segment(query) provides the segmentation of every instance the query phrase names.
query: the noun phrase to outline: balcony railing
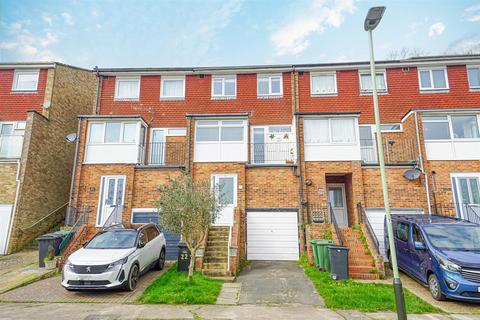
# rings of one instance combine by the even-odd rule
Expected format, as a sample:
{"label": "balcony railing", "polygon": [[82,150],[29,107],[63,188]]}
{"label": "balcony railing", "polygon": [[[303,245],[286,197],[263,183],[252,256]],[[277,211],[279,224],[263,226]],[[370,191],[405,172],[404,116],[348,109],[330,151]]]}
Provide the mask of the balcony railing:
{"label": "balcony railing", "polygon": [[[414,139],[386,139],[383,141],[384,157],[385,164],[405,164],[416,163],[418,159],[418,150]],[[374,164],[378,162],[376,139],[361,139],[361,155],[363,163]]]}
{"label": "balcony railing", "polygon": [[438,215],[450,217],[457,217],[468,221],[473,223],[480,224],[480,204],[464,203],[448,203],[446,204],[438,203],[432,206],[432,213]]}
{"label": "balcony railing", "polygon": [[152,142],[148,144],[147,164],[152,165],[179,166],[185,165],[185,163],[187,148],[186,144],[183,142]]}
{"label": "balcony railing", "polygon": [[21,157],[23,142],[23,136],[21,135],[1,135],[0,138],[0,158],[19,158]]}
{"label": "balcony railing", "polygon": [[251,143],[251,163],[260,165],[263,164],[292,164],[296,163],[297,159],[296,154],[296,143],[292,142],[277,142],[273,143]]}

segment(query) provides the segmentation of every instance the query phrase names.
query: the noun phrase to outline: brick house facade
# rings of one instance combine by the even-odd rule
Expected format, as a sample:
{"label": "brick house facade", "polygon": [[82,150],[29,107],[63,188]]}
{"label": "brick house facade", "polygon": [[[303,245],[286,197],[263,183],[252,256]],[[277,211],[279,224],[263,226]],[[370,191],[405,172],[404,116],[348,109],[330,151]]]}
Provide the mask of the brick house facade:
{"label": "brick house facade", "polygon": [[[157,187],[171,177],[187,174],[197,181],[207,179],[227,190],[231,203],[216,224],[228,229],[228,262],[217,267],[220,274],[235,273],[240,259],[294,260],[304,251],[311,252],[309,239],[332,236],[334,240],[353,246],[343,235],[364,233],[371,248],[373,264],[369,265],[356,264],[353,256],[351,274],[359,278],[377,277],[382,267],[382,244],[377,248],[374,240],[383,241],[383,203],[376,150],[376,141],[368,62],[331,64],[201,68],[98,69],[100,84],[99,97],[95,115],[82,117],[71,206],[82,212],[88,212],[90,232],[103,224],[117,207],[122,207],[121,221],[128,225],[138,223],[146,212],[154,216]],[[479,110],[480,93],[472,77],[478,76],[479,56],[449,56],[378,62],[377,80],[382,91],[379,98],[391,204],[396,213],[440,213],[464,217],[465,213],[457,204],[463,202],[476,203],[475,183],[480,171]],[[467,188],[471,199],[459,199],[458,187]],[[407,171],[419,176],[408,180],[404,175]],[[444,128],[449,128],[448,138],[442,135]],[[441,154],[446,145],[450,153]]]}
{"label": "brick house facade", "polygon": [[96,81],[94,74],[90,71],[58,63],[25,63],[21,64],[0,64],[0,210],[1,216],[0,255],[18,251],[37,237],[63,221],[67,206],[75,149],[74,144],[65,143],[66,135],[77,131],[77,114],[92,113],[95,103]]}

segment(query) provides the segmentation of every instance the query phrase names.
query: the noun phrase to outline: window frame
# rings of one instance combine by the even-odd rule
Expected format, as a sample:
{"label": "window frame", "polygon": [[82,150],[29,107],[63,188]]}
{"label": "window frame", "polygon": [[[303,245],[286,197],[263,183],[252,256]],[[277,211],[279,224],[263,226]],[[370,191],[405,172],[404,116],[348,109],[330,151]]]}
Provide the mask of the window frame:
{"label": "window frame", "polygon": [[[359,140],[358,125],[357,118],[353,117],[333,117],[331,118],[319,118],[303,119],[306,120],[328,120],[328,129],[329,137],[328,135],[329,142],[317,143],[308,143],[305,136],[304,139],[304,145],[311,146],[354,146],[359,144]],[[337,142],[333,142],[332,127],[332,120],[344,120],[349,119],[353,121],[354,129],[354,140],[351,142],[345,142],[341,143]],[[305,129],[305,123],[304,126]]]}
{"label": "window frame", "polygon": [[[380,125],[381,131],[382,132],[403,132],[403,127],[402,123],[385,123]],[[382,126],[386,126],[387,125],[399,125],[399,129],[383,129]]]}
{"label": "window frame", "polygon": [[467,71],[467,77],[469,88],[470,89],[475,91],[480,90],[480,82],[478,86],[472,86],[471,83],[468,71],[471,69],[478,69],[479,74],[480,72],[480,65],[470,65],[466,67]]}
{"label": "window frame", "polygon": [[[419,87],[419,91],[422,92],[442,92],[450,90],[449,84],[447,66],[442,66],[444,67],[431,67],[419,68],[418,67],[417,72]],[[433,71],[435,70],[443,70],[445,78],[446,87],[444,88],[435,88],[433,78]],[[425,71],[429,71],[431,87],[427,88],[422,86],[421,78],[420,74]]]}
{"label": "window frame", "polygon": [[[360,91],[360,95],[369,95],[373,94],[373,90],[365,89],[362,88],[362,81],[361,79],[362,75],[371,75],[370,71],[364,70],[359,70],[358,72]],[[382,74],[384,79],[385,87],[385,89],[379,89],[377,86],[377,90],[378,94],[388,94],[388,87],[386,70],[376,70],[375,80],[376,82],[376,75],[378,74]]]}
{"label": "window frame", "polygon": [[[186,85],[186,77],[185,75],[167,76],[161,75],[160,96],[160,100],[183,100],[185,99]],[[177,80],[181,80],[183,81],[182,94],[181,96],[165,96],[164,93],[164,85],[165,81],[170,81],[168,80],[173,81]]]}
{"label": "window frame", "polygon": [[[141,78],[140,76],[117,76],[115,80],[115,85],[114,100],[121,101],[138,101],[140,98]],[[119,94],[119,82],[123,82],[121,81],[137,81],[138,85],[138,87],[137,92],[135,97],[120,97]]]}
{"label": "window frame", "polygon": [[[235,99],[237,96],[237,75],[235,74],[230,74],[228,75],[212,75],[211,84],[211,98],[214,99]],[[226,95],[225,92],[225,86],[226,80],[230,80],[233,79],[234,81],[234,94],[232,95]],[[222,94],[215,94],[214,89],[214,81],[219,79],[222,79]]]}
{"label": "window frame", "polygon": [[[37,92],[38,90],[39,79],[40,71],[39,69],[15,69],[14,72],[14,76],[13,78],[11,91],[16,92]],[[18,84],[18,76],[22,74],[35,74],[36,76],[36,84],[34,89],[19,89],[17,88]]]}
{"label": "window frame", "polygon": [[130,220],[131,224],[136,225],[145,225],[149,223],[142,223],[134,222],[134,214],[137,213],[145,213],[156,212],[158,216],[158,208],[132,208],[132,212]]}
{"label": "window frame", "polygon": [[[88,125],[87,139],[86,140],[88,145],[134,145],[141,144],[141,141],[136,140],[141,138],[139,136],[139,129],[138,122],[132,121],[95,121],[91,121]],[[121,125],[120,132],[119,137],[120,135],[120,142],[105,142],[106,130],[106,123],[120,123]],[[124,142],[124,131],[125,123],[132,123],[136,125],[135,136],[135,142]],[[102,142],[90,142],[91,132],[91,124],[102,124]]]}
{"label": "window frame", "polygon": [[[204,144],[230,144],[228,143],[237,144],[241,143],[244,144],[247,142],[246,131],[248,127],[245,119],[205,119],[201,120],[197,120],[195,124],[195,143]],[[224,127],[236,127],[234,128],[242,127],[243,131],[242,140],[234,141],[222,141],[222,133],[220,129]],[[198,141],[198,127],[209,128],[218,128],[218,140],[214,141]],[[223,121],[242,121],[242,124],[223,124]],[[204,121],[216,121],[216,124],[200,124]]]}
{"label": "window frame", "polygon": [[[311,72],[310,75],[310,92],[311,96],[337,96],[338,94],[337,76],[336,71],[332,71],[334,72]],[[334,78],[334,85],[335,91],[330,93],[317,93],[313,92],[313,79],[314,77],[318,77],[321,76],[333,76]]]}
{"label": "window frame", "polygon": [[[451,120],[451,116],[475,116],[477,121],[477,127],[480,135],[480,114],[473,113],[461,113],[457,114],[426,114],[422,115],[422,129],[424,122],[447,122],[448,124],[450,139],[425,139],[425,135],[423,130],[424,141],[429,142],[445,142],[466,141],[480,141],[480,137],[478,138],[454,138],[453,124]],[[445,116],[448,118],[445,120],[425,120],[424,117],[426,116]]]}
{"label": "window frame", "polygon": [[[281,73],[268,74],[257,73],[257,97],[263,98],[267,97],[283,97],[283,74]],[[268,81],[268,89],[269,87],[268,93],[264,94],[259,92],[259,85],[260,81],[259,80],[267,77]],[[277,78],[275,77],[279,77],[280,81],[280,92],[278,93],[272,93],[272,78]]]}

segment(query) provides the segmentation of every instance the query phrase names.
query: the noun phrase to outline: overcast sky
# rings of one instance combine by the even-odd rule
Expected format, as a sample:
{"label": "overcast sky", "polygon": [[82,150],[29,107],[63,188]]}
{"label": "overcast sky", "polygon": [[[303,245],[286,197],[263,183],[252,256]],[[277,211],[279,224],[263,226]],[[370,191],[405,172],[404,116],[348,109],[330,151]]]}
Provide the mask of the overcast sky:
{"label": "overcast sky", "polygon": [[0,0],[0,62],[54,60],[89,68],[97,65],[101,67],[182,66],[200,66],[330,62],[366,60],[368,56],[367,35],[363,30],[363,21],[368,8],[375,5],[385,5],[387,10],[381,23],[374,33],[375,46],[377,59],[385,59],[392,51],[404,48],[415,49],[430,55],[471,51],[480,52],[480,1],[443,0],[409,1],[301,0],[297,1],[275,0],[201,0],[197,1],[103,0],[92,1],[68,0],[59,1],[43,0]]}

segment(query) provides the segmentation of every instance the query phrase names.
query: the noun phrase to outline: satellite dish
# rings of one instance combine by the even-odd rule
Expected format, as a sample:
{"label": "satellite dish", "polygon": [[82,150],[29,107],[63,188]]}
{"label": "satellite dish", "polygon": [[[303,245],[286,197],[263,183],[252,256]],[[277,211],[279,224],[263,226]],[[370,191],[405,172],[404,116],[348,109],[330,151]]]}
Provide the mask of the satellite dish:
{"label": "satellite dish", "polygon": [[75,133],[71,133],[67,135],[65,139],[67,143],[71,143],[75,142],[77,138],[77,134]]}
{"label": "satellite dish", "polygon": [[421,174],[421,170],[417,168],[413,168],[415,169],[410,169],[405,171],[403,174],[404,177],[409,180],[415,180],[419,178]]}

